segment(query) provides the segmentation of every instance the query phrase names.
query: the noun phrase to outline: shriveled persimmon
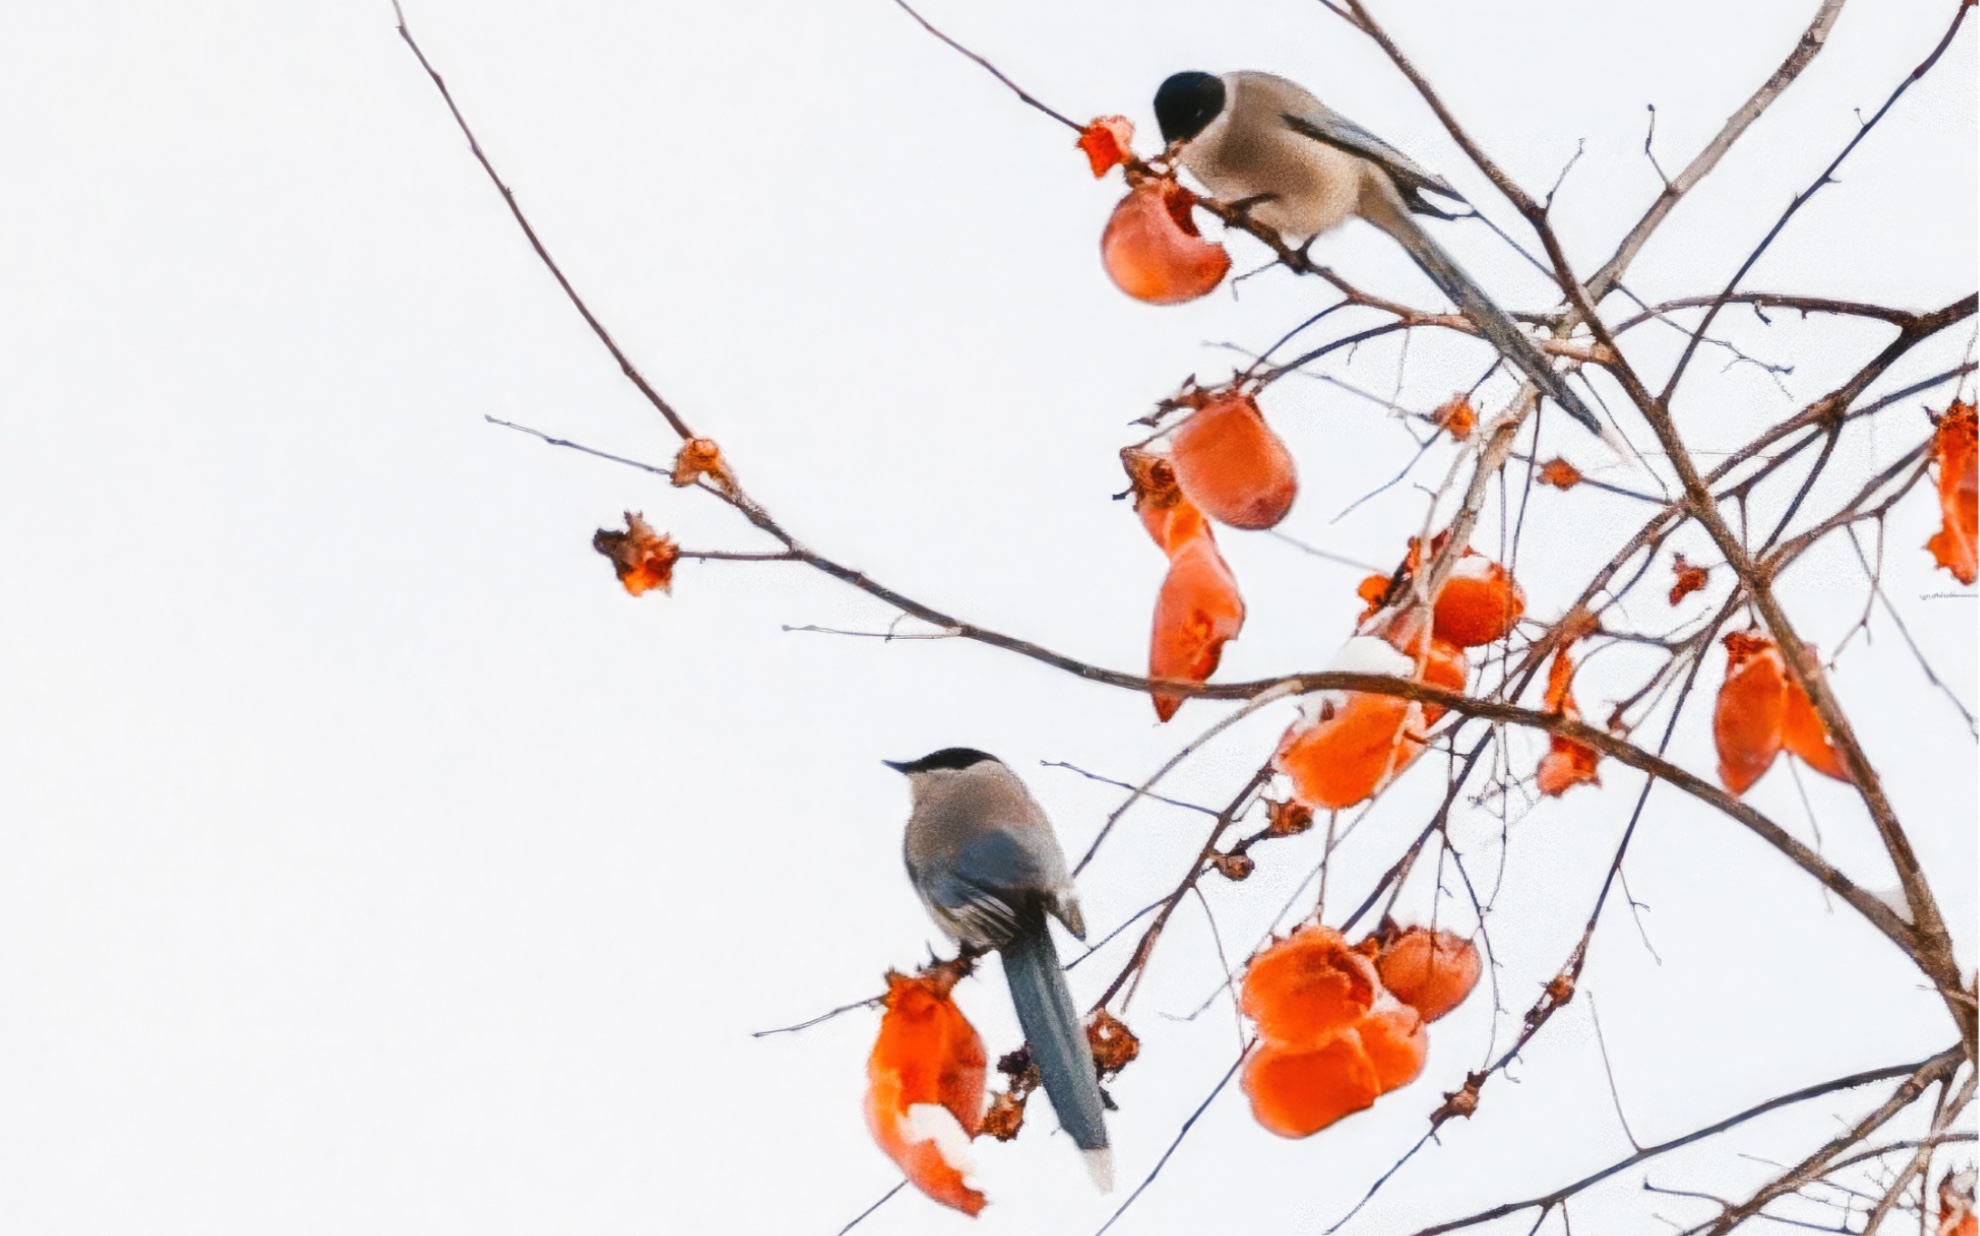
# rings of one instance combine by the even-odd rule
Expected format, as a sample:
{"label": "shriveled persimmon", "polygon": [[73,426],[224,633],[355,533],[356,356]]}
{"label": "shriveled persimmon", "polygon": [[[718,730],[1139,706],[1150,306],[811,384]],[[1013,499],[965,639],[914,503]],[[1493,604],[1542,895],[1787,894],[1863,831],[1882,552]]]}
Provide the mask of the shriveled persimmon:
{"label": "shriveled persimmon", "polygon": [[[1577,784],[1600,784],[1596,768],[1600,756],[1595,748],[1551,733],[1549,739],[1550,748],[1539,764],[1536,776],[1538,787],[1543,795],[1558,797]],[[1567,647],[1563,646],[1556,654],[1550,668],[1545,700],[1547,711],[1557,713],[1566,718],[1579,720],[1580,716],[1571,688],[1574,666]]]}
{"label": "shriveled persimmon", "polygon": [[1195,196],[1171,179],[1152,178],[1135,185],[1116,207],[1104,231],[1101,243],[1103,263],[1114,284],[1133,298],[1156,304],[1176,304],[1196,299],[1212,291],[1228,273],[1232,261],[1223,246],[1202,238],[1192,216]]}
{"label": "shriveled persimmon", "polygon": [[1255,530],[1273,527],[1285,517],[1297,494],[1296,468],[1290,452],[1266,422],[1252,396],[1233,391],[1216,396],[1192,413],[1171,437],[1171,458],[1182,492],[1211,518],[1230,526]]}
{"label": "shriveled persimmon", "polygon": [[1812,702],[1804,690],[1790,677],[1785,681],[1786,697],[1782,720],[1782,746],[1816,771],[1834,779],[1846,781],[1850,779]]}
{"label": "shriveled persimmon", "polygon": [[1402,1003],[1414,1009],[1425,1022],[1435,1021],[1457,1007],[1473,990],[1483,970],[1479,951],[1470,941],[1452,932],[1419,927],[1406,928],[1382,945],[1374,963],[1384,986]]}
{"label": "shriveled persimmon", "polygon": [[617,577],[627,592],[635,597],[655,588],[670,592],[674,567],[679,557],[679,547],[671,538],[653,529],[639,513],[629,511],[624,513],[627,527],[624,533],[600,528],[594,535],[593,548],[612,562]]}
{"label": "shriveled persimmon", "polygon": [[1972,585],[1980,575],[1980,558],[1976,554],[1976,520],[1980,518],[1980,426],[1976,426],[1976,408],[1971,404],[1956,401],[1940,419],[1932,444],[1943,527],[1929,539],[1926,546],[1940,566],[1951,572],[1961,583]]}
{"label": "shriveled persimmon", "polygon": [[890,972],[880,1032],[869,1060],[865,1116],[874,1140],[920,1191],[937,1201],[974,1216],[986,1203],[983,1195],[964,1179],[973,1169],[968,1145],[981,1129],[985,1104],[986,1057],[979,1035],[950,998],[954,973],[938,969],[916,977]]}
{"label": "shriveled persimmon", "polygon": [[[1235,581],[1207,531],[1189,538],[1172,551],[1169,570],[1157,598],[1150,646],[1149,677],[1203,683],[1216,671],[1224,644],[1240,634],[1246,611]],[[1154,706],[1160,719],[1167,722],[1181,704],[1181,696],[1154,695]]]}

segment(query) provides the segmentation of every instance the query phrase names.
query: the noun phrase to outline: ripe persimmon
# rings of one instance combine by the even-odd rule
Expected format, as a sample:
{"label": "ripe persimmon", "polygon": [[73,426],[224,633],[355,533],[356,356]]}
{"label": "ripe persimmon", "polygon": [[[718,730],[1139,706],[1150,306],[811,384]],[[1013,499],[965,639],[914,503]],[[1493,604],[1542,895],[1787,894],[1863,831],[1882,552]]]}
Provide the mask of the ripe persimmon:
{"label": "ripe persimmon", "polygon": [[1228,273],[1232,261],[1222,245],[1202,239],[1191,216],[1195,196],[1171,179],[1148,179],[1135,186],[1116,207],[1104,231],[1101,243],[1103,262],[1110,277],[1120,289],[1137,299],[1156,304],[1174,304],[1196,299],[1212,291]]}
{"label": "ripe persimmon", "polygon": [[1171,437],[1171,456],[1177,479],[1184,494],[1211,518],[1234,527],[1257,530],[1273,527],[1285,517],[1297,494],[1296,470],[1290,452],[1265,421],[1251,395],[1227,391],[1193,412]]}
{"label": "ripe persimmon", "polygon": [[1477,948],[1464,938],[1452,932],[1411,926],[1384,943],[1374,962],[1382,984],[1404,1004],[1410,1006],[1427,1022],[1439,1019],[1460,1004],[1474,988],[1481,974],[1481,960]]}

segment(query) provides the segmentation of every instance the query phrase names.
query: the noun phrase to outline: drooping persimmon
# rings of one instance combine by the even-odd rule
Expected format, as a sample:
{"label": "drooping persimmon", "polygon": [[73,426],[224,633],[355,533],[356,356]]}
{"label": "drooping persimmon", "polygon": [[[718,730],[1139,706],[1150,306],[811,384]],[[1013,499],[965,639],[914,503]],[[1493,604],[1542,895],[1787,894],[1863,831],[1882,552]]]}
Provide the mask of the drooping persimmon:
{"label": "drooping persimmon", "polygon": [[1297,494],[1296,471],[1291,453],[1265,421],[1251,395],[1232,391],[1217,396],[1192,413],[1171,437],[1171,458],[1182,492],[1211,518],[1234,527],[1256,530],[1274,527],[1288,512]]}
{"label": "drooping persimmon", "polygon": [[[1207,530],[1188,538],[1172,551],[1169,570],[1157,598],[1150,644],[1149,678],[1206,682],[1220,661],[1222,646],[1240,633],[1246,612],[1235,581]],[[1181,696],[1154,695],[1155,710],[1162,721],[1170,719],[1182,702]]]}
{"label": "drooping persimmon", "polygon": [[[1576,784],[1600,784],[1596,768],[1600,753],[1595,748],[1554,734],[1549,734],[1550,750],[1541,760],[1536,773],[1538,788],[1544,796],[1559,796]],[[1546,710],[1574,720],[1580,717],[1571,689],[1574,666],[1565,643],[1557,652],[1549,670],[1549,678],[1545,696]]]}
{"label": "drooping persimmon", "polygon": [[1976,521],[1980,519],[1980,434],[1974,405],[1956,401],[1939,421],[1933,446],[1943,527],[1929,539],[1926,546],[1940,566],[1951,572],[1961,583],[1972,585],[1980,575],[1980,556],[1976,556]]}
{"label": "drooping persimmon", "polygon": [[1240,1009],[1258,1025],[1260,1035],[1273,1042],[1291,1046],[1317,1046],[1354,1025],[1370,1012],[1382,987],[1374,961],[1351,947],[1337,930],[1309,923],[1261,951],[1247,967],[1240,992]]}
{"label": "drooping persimmon", "polygon": [[1454,564],[1450,576],[1435,600],[1435,633],[1462,647],[1475,647],[1494,642],[1509,633],[1524,611],[1524,594],[1502,565],[1469,551]]}
{"label": "drooping persimmon", "polygon": [[880,1032],[869,1060],[865,1116],[874,1140],[919,1190],[939,1202],[974,1216],[985,1206],[985,1197],[964,1180],[973,1169],[968,1145],[981,1129],[985,1103],[986,1056],[979,1036],[951,999],[954,973],[939,969],[915,977],[890,972]]}
{"label": "drooping persimmon", "polygon": [[1723,640],[1728,656],[1726,675],[1715,706],[1714,729],[1721,783],[1735,796],[1741,795],[1767,771],[1782,746],[1787,680],[1781,655],[1771,639],[1752,631],[1728,633]]}
{"label": "drooping persimmon", "polygon": [[1082,129],[1076,144],[1087,156],[1094,177],[1098,178],[1124,161],[1131,149],[1134,126],[1128,118],[1116,114],[1097,118]]}
{"label": "drooping persimmon", "polygon": [[1196,198],[1172,179],[1152,178],[1135,185],[1115,209],[1103,233],[1101,247],[1104,267],[1117,286],[1132,297],[1154,304],[1177,304],[1198,298],[1212,291],[1230,270],[1231,259],[1222,245],[1202,239],[1191,213]]}
{"label": "drooping persimmon", "polygon": [[1383,945],[1374,963],[1383,984],[1400,1002],[1414,1009],[1425,1022],[1435,1021],[1457,1007],[1472,991],[1480,977],[1482,966],[1479,951],[1470,941],[1452,932],[1417,926],[1403,930]]}

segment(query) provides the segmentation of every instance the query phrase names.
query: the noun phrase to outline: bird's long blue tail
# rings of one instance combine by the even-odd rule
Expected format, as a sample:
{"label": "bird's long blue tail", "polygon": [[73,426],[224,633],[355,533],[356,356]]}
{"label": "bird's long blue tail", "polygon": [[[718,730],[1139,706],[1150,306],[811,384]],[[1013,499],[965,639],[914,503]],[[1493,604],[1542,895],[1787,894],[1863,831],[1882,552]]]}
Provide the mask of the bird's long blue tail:
{"label": "bird's long blue tail", "polygon": [[1421,268],[1495,348],[1577,421],[1599,436],[1604,436],[1602,424],[1526,335],[1419,225],[1405,209],[1397,208],[1370,219],[1399,242]]}
{"label": "bird's long blue tail", "polygon": [[1045,1091],[1063,1128],[1087,1155],[1089,1167],[1103,1190],[1111,1186],[1111,1163],[1101,1097],[1087,1037],[1065,981],[1060,961],[1046,923],[1040,915],[1000,949],[1010,994]]}

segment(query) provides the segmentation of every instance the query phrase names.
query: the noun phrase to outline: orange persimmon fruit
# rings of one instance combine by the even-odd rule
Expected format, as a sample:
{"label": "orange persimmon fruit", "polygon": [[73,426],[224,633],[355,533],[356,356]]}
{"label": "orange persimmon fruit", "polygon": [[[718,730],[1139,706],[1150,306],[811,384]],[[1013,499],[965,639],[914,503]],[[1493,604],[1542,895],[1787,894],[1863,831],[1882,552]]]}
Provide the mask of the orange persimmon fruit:
{"label": "orange persimmon fruit", "polygon": [[1382,985],[1374,961],[1351,947],[1336,929],[1309,924],[1263,950],[1247,967],[1240,991],[1240,1009],[1258,1025],[1261,1037],[1287,1046],[1317,1046],[1353,1026],[1371,1011]]}
{"label": "orange persimmon fruit", "polygon": [[1212,291],[1228,273],[1232,261],[1222,245],[1202,239],[1191,214],[1195,196],[1171,179],[1148,179],[1133,187],[1115,209],[1102,235],[1101,246],[1104,267],[1114,283],[1131,297],[1154,304],[1176,304],[1196,299]]}
{"label": "orange persimmon fruit", "polygon": [[1771,640],[1754,632],[1730,632],[1722,639],[1728,655],[1726,675],[1715,706],[1713,727],[1721,782],[1735,797],[1742,794],[1768,770],[1782,746],[1787,679],[1779,651]]}
{"label": "orange persimmon fruit", "polygon": [[[1223,645],[1240,633],[1246,612],[1234,578],[1206,529],[1172,549],[1170,567],[1157,598],[1150,646],[1149,677],[1204,683],[1217,668]],[[1152,698],[1160,721],[1168,721],[1182,702],[1181,697],[1157,694]]]}
{"label": "orange persimmon fruit", "polygon": [[1980,576],[1980,559],[1976,555],[1976,520],[1980,518],[1980,448],[1980,428],[1976,424],[1976,408],[1971,404],[1956,401],[1939,421],[1933,444],[1942,517],[1942,529],[1929,539],[1926,546],[1937,562],[1964,584],[1973,585]]}
{"label": "orange persimmon fruit", "polygon": [[973,1170],[968,1153],[970,1140],[980,1132],[985,1105],[986,1056],[979,1035],[950,998],[954,975],[939,970],[915,977],[890,972],[881,1029],[869,1061],[865,1114],[872,1137],[915,1186],[932,1199],[974,1216],[986,1205],[984,1195],[967,1184],[964,1177]]}
{"label": "orange persimmon fruit", "polygon": [[1345,1032],[1317,1049],[1288,1048],[1266,1042],[1247,1061],[1241,1077],[1241,1087],[1250,1100],[1254,1117],[1265,1129],[1286,1138],[1306,1138],[1346,1116],[1371,1107],[1382,1092],[1379,1076],[1357,1035]]}
{"label": "orange persimmon fruit", "polygon": [[1524,594],[1502,565],[1469,551],[1454,564],[1450,576],[1435,600],[1435,634],[1462,647],[1474,647],[1495,642],[1509,633],[1524,611]]}
{"label": "orange persimmon fruit", "polygon": [[1097,118],[1083,128],[1075,144],[1087,155],[1094,178],[1102,177],[1108,171],[1124,162],[1130,151],[1134,128],[1132,122],[1124,116],[1110,115]]}
{"label": "orange persimmon fruit", "polygon": [[1252,396],[1228,391],[1191,413],[1171,438],[1171,458],[1182,493],[1213,519],[1234,527],[1257,530],[1273,527],[1285,517],[1297,494],[1296,470],[1290,451],[1265,421]]}
{"label": "orange persimmon fruit", "polygon": [[1377,955],[1375,965],[1383,985],[1402,1003],[1414,1009],[1425,1022],[1435,1021],[1457,1007],[1473,990],[1483,970],[1479,951],[1470,941],[1452,932],[1411,926],[1389,940]]}
{"label": "orange persimmon fruit", "polygon": [[1367,951],[1350,947],[1337,930],[1309,924],[1264,950],[1248,965],[1240,995],[1241,1009],[1257,1024],[1262,1046],[1247,1062],[1240,1081],[1258,1121],[1270,1131],[1289,1138],[1307,1137],[1345,1116],[1371,1106],[1379,1095],[1413,1081],[1421,1072],[1429,1045],[1420,1014],[1385,989]]}
{"label": "orange persimmon fruit", "polygon": [[626,532],[598,529],[593,538],[593,548],[611,561],[618,579],[629,594],[636,597],[656,587],[664,592],[671,590],[672,573],[679,556],[679,547],[671,538],[653,529],[638,512],[627,511],[625,515]]}

